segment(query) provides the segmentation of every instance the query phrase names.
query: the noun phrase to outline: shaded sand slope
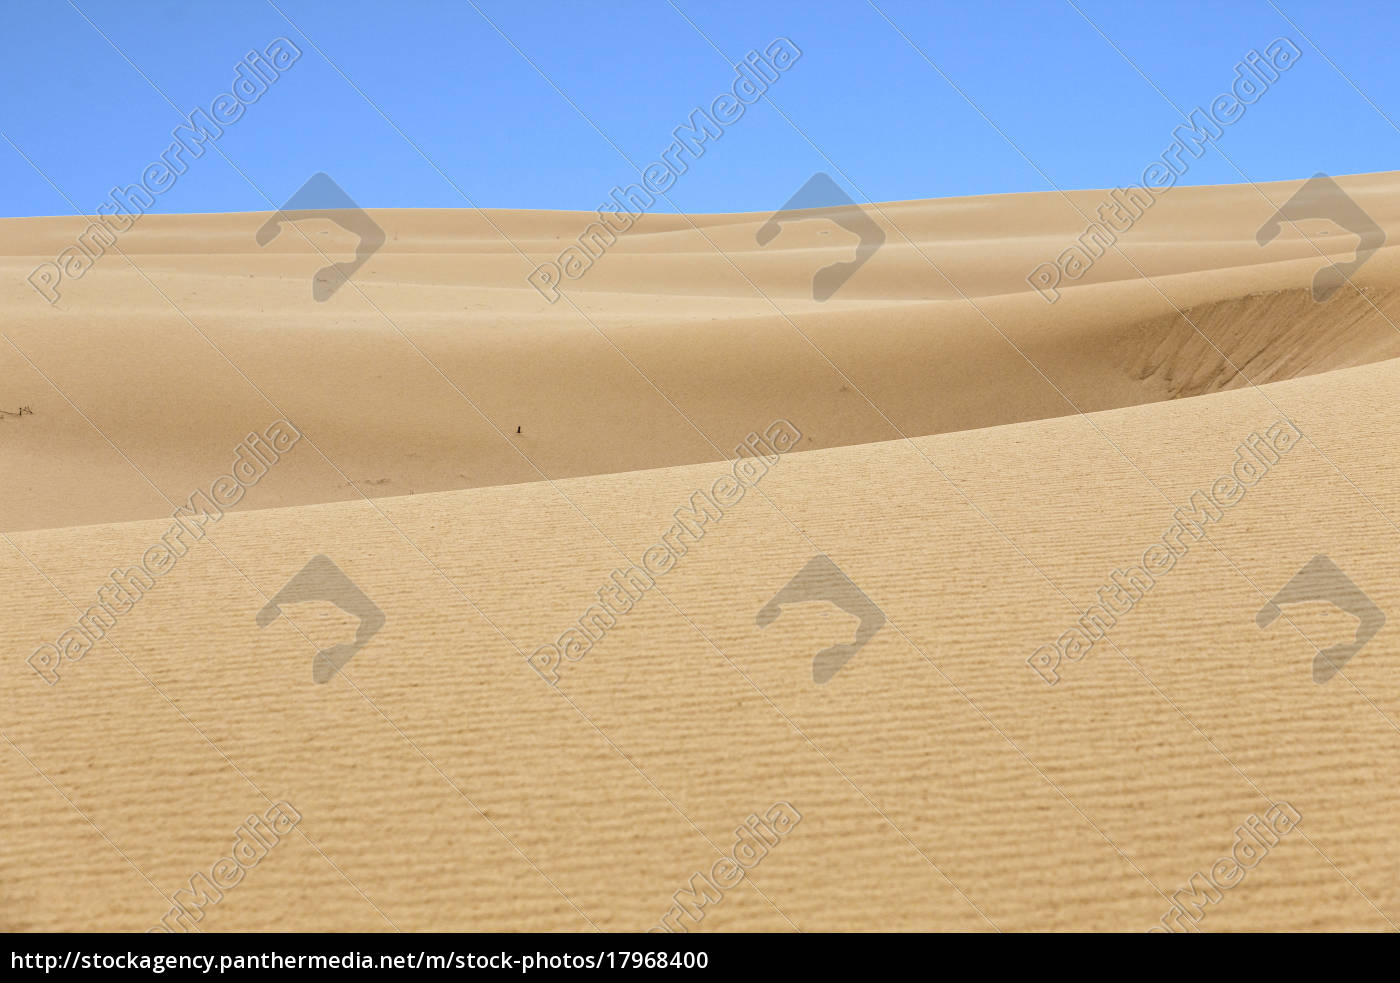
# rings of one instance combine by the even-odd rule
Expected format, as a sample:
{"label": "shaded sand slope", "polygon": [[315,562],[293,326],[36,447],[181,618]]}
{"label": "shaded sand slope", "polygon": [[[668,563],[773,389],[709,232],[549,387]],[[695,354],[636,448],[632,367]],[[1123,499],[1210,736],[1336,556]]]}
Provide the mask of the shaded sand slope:
{"label": "shaded sand slope", "polygon": [[[18,656],[64,628],[112,569],[133,562],[167,527],[155,521],[14,533],[1,554],[5,737],[24,753],[0,756],[0,916],[5,928],[131,930],[155,924],[175,890],[225,855],[242,818],[284,798],[302,814],[300,826],[203,917],[206,930],[647,929],[697,871],[709,869],[746,816],[787,800],[803,819],[697,927],[716,930],[1147,929],[1169,909],[1167,897],[1230,851],[1238,825],[1281,799],[1303,819],[1205,913],[1202,930],[1391,929],[1400,918],[1400,795],[1393,778],[1400,766],[1400,588],[1396,582],[1400,363],[1389,361],[1249,389],[967,432],[786,455],[551,689],[522,657],[575,622],[612,570],[656,541],[691,494],[724,472],[719,463],[227,515],[58,685],[47,687]],[[1173,507],[1229,472],[1241,441],[1284,413],[1308,436],[1222,516],[1091,653],[1049,688],[1025,663],[1032,650],[1060,634],[1115,569],[1134,563],[1171,526]],[[326,686],[311,682],[312,652],[354,629],[328,605],[291,606],[265,630],[254,622],[263,603],[316,553],[329,554],[386,613],[386,627]],[[1323,604],[1299,605],[1266,630],[1253,621],[1265,600],[1314,554],[1327,553],[1391,618],[1329,684],[1312,682],[1315,649],[1349,637],[1354,623]],[[817,551],[828,553],[890,620],[828,685],[812,683],[811,654],[850,635],[853,621],[824,604],[795,605],[762,630],[755,613]],[[304,443],[248,496],[251,509],[298,494],[293,461],[315,457]],[[750,407],[744,429],[765,426],[771,407]],[[1175,376],[1182,393],[1218,384]],[[151,489],[134,508],[167,509]],[[1145,342],[1139,370],[1161,369]]]}
{"label": "shaded sand slope", "polygon": [[[884,204],[868,209],[886,231],[886,245],[827,303],[810,299],[814,271],[853,256],[855,238],[829,221],[789,222],[767,248],[755,242],[765,215],[645,216],[552,305],[524,281],[533,263],[555,258],[593,216],[566,212],[376,210],[388,241],[355,277],[324,304],[310,297],[316,270],[352,254],[354,239],[328,221],[302,221],[262,249],[254,239],[267,214],[147,216],[119,241],[132,263],[112,251],[50,307],[22,279],[68,244],[86,225],[73,217],[0,220],[0,302],[7,342],[0,345],[0,411],[30,405],[34,415],[0,421],[0,530],[72,526],[164,515],[152,485],[180,501],[226,470],[242,437],[286,415],[322,452],[301,455],[257,501],[263,507],[392,496],[720,460],[753,427],[781,415],[804,420],[804,450],[955,431],[1146,403],[1364,364],[1400,355],[1400,251],[1383,248],[1355,276],[1357,286],[1318,306],[1308,293],[1324,256],[1350,257],[1356,238],[1324,223],[1306,223],[1260,248],[1254,233],[1300,182],[1176,189],[1163,196],[1127,234],[1051,307],[1028,285],[1026,274],[1073,243],[1106,193],[1034,194]],[[1400,244],[1400,175],[1389,173],[1338,179],[1354,199]]]}

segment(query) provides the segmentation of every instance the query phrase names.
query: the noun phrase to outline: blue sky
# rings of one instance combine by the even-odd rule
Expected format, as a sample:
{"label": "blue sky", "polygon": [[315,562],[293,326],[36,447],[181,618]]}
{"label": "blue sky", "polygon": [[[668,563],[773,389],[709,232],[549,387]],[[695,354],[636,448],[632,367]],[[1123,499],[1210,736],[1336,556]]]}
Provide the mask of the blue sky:
{"label": "blue sky", "polygon": [[[315,172],[326,171],[363,207],[468,207],[499,207],[593,209],[641,166],[655,159],[693,110],[730,88],[733,61],[779,37],[790,38],[803,55],[760,102],[734,123],[668,192],[675,207],[688,212],[775,210],[816,170],[835,172],[855,199],[889,200],[1110,186],[1139,181],[1144,166],[1162,153],[1180,119],[1167,98],[1189,112],[1230,88],[1239,59],[1282,35],[1293,38],[1304,54],[1183,176],[1182,184],[1237,183],[1394,169],[1400,154],[1400,79],[1394,63],[1400,3],[1302,0],[1138,3],[1121,0],[1028,0],[983,4],[852,0],[769,2],[493,0],[288,0],[206,3],[112,0],[7,0],[0,126],[10,143],[0,142],[0,216],[51,215],[93,211],[115,185],[129,185],[166,149],[181,117],[227,91],[244,54],[286,36],[304,53],[217,141],[231,163],[210,151],[155,202],[158,213],[263,210],[279,205]],[[1026,155],[1019,154],[947,81],[959,87]],[[436,163],[440,173],[384,117]]]}

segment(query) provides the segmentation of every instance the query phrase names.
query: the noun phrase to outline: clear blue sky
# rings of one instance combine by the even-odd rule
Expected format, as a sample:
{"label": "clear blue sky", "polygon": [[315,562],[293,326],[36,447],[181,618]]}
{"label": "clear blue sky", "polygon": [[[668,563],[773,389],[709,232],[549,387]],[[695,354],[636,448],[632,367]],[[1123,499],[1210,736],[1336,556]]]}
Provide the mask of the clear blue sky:
{"label": "clear blue sky", "polygon": [[[636,179],[632,166],[530,65],[532,61],[638,165],[654,160],[695,106],[708,105],[734,78],[727,62],[666,0],[396,0],[294,0],[219,2],[100,0],[67,0],[5,0],[0,127],[78,206],[69,205],[8,143],[0,142],[0,216],[90,213],[115,184],[129,185],[169,145],[180,116],[142,76],[144,72],[185,114],[229,89],[238,60],[281,35],[305,53],[217,143],[248,178],[211,151],[194,163],[152,210],[166,212],[263,210],[282,202],[315,171],[326,171],[363,207],[465,207],[464,199],[345,80],[352,80],[480,207],[593,209],[615,185]],[[1338,68],[1387,115],[1400,121],[1400,73],[1395,70],[1400,7],[1394,0],[1275,0],[1296,29],[1266,0],[1075,0],[1076,6],[1173,100],[1189,112],[1229,88],[1240,57],[1283,34],[1295,38],[1303,57],[1219,140],[1219,147],[1254,181],[1395,169],[1400,163],[1400,133],[1339,74]],[[772,99],[871,199],[885,200],[1044,190],[1051,186],[864,0],[675,2],[733,60],[784,35],[804,54],[769,92]],[[965,3],[876,0],[877,5],[1062,188],[1109,187],[1136,181],[1181,121],[1173,109],[1070,4],[1059,0]],[[670,190],[675,207],[690,212],[775,210],[813,171],[833,169],[773,107],[761,103],[748,110]],[[1183,184],[1238,183],[1240,174],[1213,148],[1181,179]]]}

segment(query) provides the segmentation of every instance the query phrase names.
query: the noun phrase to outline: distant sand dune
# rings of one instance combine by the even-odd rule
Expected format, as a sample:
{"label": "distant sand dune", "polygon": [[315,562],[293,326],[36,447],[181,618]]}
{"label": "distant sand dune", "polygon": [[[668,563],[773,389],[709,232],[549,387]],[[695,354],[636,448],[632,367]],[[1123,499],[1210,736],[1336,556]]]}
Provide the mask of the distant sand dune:
{"label": "distant sand dune", "polygon": [[[1386,246],[1355,277],[1368,299],[1349,292],[1320,307],[1305,295],[1323,257],[1355,247],[1342,233],[1307,241],[1288,228],[1265,249],[1253,233],[1298,182],[1260,186],[1174,189],[1120,239],[1132,264],[1111,251],[1051,307],[1024,278],[1083,232],[1084,218],[1057,193],[894,203],[871,210],[886,230],[886,245],[825,305],[810,299],[813,270],[851,256],[854,237],[828,222],[789,222],[767,248],[754,239],[763,215],[646,216],[569,289],[578,306],[547,304],[524,280],[531,267],[514,247],[543,260],[579,234],[593,216],[566,212],[381,211],[373,214],[389,237],[383,249],[328,303],[311,302],[309,281],[326,260],[349,256],[355,241],[329,222],[309,222],[260,249],[253,239],[266,214],[147,216],[120,241],[145,277],[112,252],[50,309],[22,278],[83,229],[78,219],[14,219],[0,224],[0,301],[11,311],[0,359],[16,399],[35,405],[35,416],[7,433],[7,450],[26,465],[0,471],[4,530],[146,518],[169,512],[94,426],[168,495],[183,498],[213,477],[244,434],[285,413],[323,446],[334,467],[312,454],[262,493],[256,507],[297,505],[383,494],[420,493],[719,460],[751,429],[781,415],[805,421],[802,450],[972,429],[1208,393],[1236,385],[1277,381],[1400,355],[1391,285],[1400,274],[1400,251]],[[1400,176],[1380,174],[1340,179],[1355,199],[1384,225],[1400,230]],[[1068,198],[1090,216],[1105,192],[1083,191]]]}

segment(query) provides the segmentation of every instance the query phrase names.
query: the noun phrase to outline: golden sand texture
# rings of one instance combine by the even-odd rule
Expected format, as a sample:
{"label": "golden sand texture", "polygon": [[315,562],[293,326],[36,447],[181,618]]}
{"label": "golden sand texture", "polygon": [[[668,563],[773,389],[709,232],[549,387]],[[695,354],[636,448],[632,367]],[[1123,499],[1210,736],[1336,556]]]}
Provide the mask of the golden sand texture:
{"label": "golden sand texture", "polygon": [[[1058,194],[881,204],[887,244],[827,303],[810,299],[811,270],[852,247],[829,222],[795,225],[768,248],[753,241],[764,215],[648,216],[553,306],[524,281],[531,265],[471,212],[375,211],[387,244],[325,304],[311,300],[310,279],[324,261],[299,237],[254,244],[263,215],[149,216],[95,268],[50,308],[22,279],[84,225],[78,218],[0,221],[3,387],[0,428],[0,676],[5,694],[0,772],[0,928],[142,932],[184,904],[176,925],[210,931],[645,930],[660,923],[693,931],[1148,930],[1392,930],[1400,918],[1400,583],[1400,464],[1399,253],[1383,248],[1326,304],[1312,299],[1313,274],[1355,244],[1344,235],[1253,240],[1272,207],[1252,187],[1176,188],[1053,306],[1024,280],[1085,224]],[[1352,640],[1358,621],[1324,599],[1289,603],[1262,629],[1255,616],[1319,554],[1388,618],[1332,678],[1314,681],[1317,653]],[[875,633],[823,683],[813,680],[813,656],[856,636],[858,617],[797,590],[772,618],[764,607],[823,555],[880,613]],[[259,616],[316,556],[326,556],[384,617],[338,671],[316,682],[317,652],[355,639],[362,614],[290,595]],[[280,451],[237,503],[171,546],[172,511],[226,475],[250,432]],[[109,580],[145,559],[161,570],[88,650],[45,662]],[[1105,585],[1171,556],[1087,651],[1063,641]],[[589,216],[521,211],[487,215],[531,256],[550,256]],[[1341,178],[1342,186],[1400,243],[1400,175]],[[648,555],[664,567],[574,646],[600,592]],[[732,481],[734,449],[752,432],[771,453],[747,487]],[[730,497],[704,521],[688,518],[697,492]],[[219,866],[262,828],[249,865]],[[207,877],[222,897],[195,904],[188,889]],[[694,909],[697,873],[720,895]],[[788,449],[772,434],[777,419],[802,436]],[[1297,183],[1259,186],[1278,200]]]}

